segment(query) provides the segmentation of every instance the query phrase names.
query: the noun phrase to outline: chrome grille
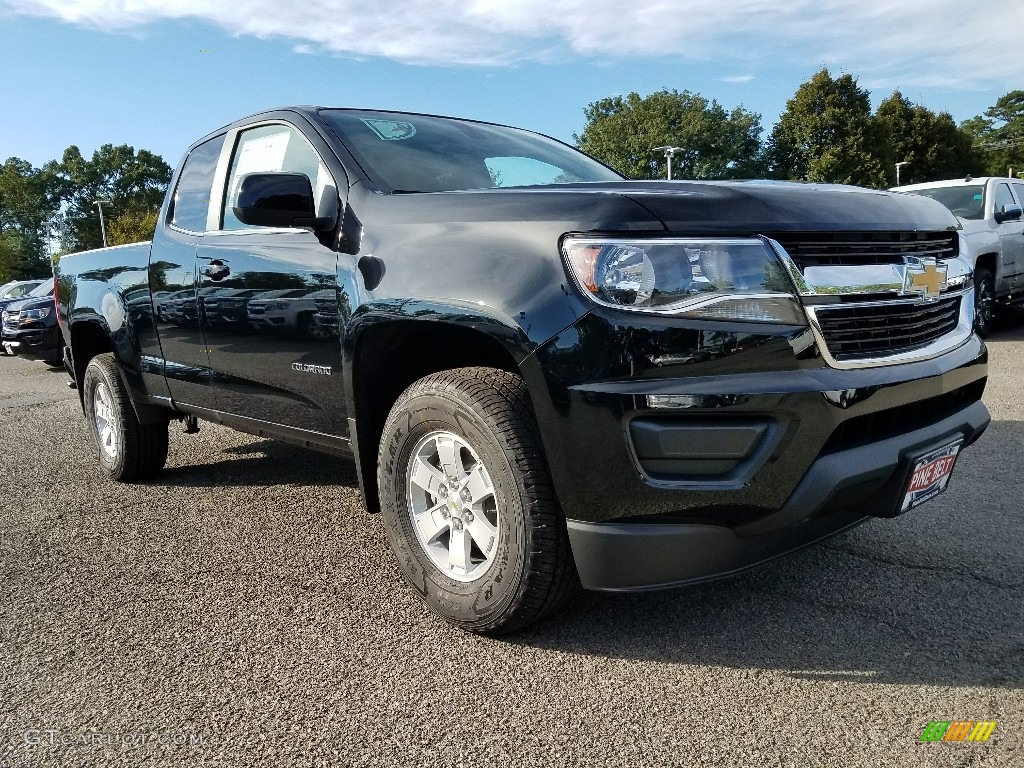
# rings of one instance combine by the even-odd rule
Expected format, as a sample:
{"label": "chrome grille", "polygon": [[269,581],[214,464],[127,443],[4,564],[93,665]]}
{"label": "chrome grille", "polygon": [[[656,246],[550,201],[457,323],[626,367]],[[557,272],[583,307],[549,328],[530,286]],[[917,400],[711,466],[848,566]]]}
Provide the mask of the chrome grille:
{"label": "chrome grille", "polygon": [[840,266],[898,264],[904,263],[904,256],[931,257],[941,260],[958,256],[958,235],[954,232],[788,232],[768,235],[782,245],[801,271],[810,266]]}
{"label": "chrome grille", "polygon": [[816,307],[816,317],[822,336],[833,358],[840,360],[887,356],[910,351],[928,344],[955,330],[959,320],[961,296],[953,296],[936,301],[923,303],[896,300],[880,303]]}

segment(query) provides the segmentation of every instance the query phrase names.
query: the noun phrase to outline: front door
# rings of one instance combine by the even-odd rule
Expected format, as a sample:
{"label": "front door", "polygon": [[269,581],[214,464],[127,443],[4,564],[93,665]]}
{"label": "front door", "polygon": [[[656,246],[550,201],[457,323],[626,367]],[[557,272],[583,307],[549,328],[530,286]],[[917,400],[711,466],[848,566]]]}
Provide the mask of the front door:
{"label": "front door", "polygon": [[287,171],[307,174],[316,193],[335,181],[315,150],[296,128],[277,122],[239,132],[227,177],[224,213],[219,231],[207,231],[197,249],[201,322],[214,379],[219,411],[337,437],[348,434],[341,373],[341,348],[337,336],[316,319],[316,299],[336,290],[337,253],[321,243],[313,232],[304,229],[255,227],[243,224],[231,212],[238,183],[245,174],[266,171]]}
{"label": "front door", "polygon": [[[1001,250],[1001,280],[996,292],[1000,294],[1020,288],[1024,270],[1024,222],[1019,218],[1007,220],[998,224],[992,222],[996,229],[999,238]],[[1000,181],[995,184],[994,195],[994,212],[1001,212],[1005,207],[1022,204],[1013,195],[1008,182]]]}

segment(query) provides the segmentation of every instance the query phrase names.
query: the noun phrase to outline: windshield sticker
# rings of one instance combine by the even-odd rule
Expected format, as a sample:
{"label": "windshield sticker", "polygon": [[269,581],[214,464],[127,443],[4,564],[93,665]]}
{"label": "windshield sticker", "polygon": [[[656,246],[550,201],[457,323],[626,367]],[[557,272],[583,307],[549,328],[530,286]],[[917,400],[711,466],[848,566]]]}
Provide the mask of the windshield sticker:
{"label": "windshield sticker", "polygon": [[983,199],[983,196],[980,194],[975,194],[973,197],[974,200],[978,200],[979,201]]}
{"label": "windshield sticker", "polygon": [[364,119],[360,120],[383,140],[388,141],[404,140],[413,137],[416,133],[415,127],[409,122],[375,119]]}

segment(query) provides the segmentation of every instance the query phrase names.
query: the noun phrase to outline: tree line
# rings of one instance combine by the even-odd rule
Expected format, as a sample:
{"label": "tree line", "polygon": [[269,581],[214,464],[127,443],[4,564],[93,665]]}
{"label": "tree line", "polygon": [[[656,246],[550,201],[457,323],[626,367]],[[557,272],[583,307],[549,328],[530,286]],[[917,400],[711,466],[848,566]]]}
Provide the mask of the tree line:
{"label": "tree line", "polygon": [[117,146],[106,144],[96,150],[89,159],[84,157],[77,146],[67,147],[60,160],[51,161],[38,168],[17,157],[8,158],[0,168],[0,285],[8,280],[44,277],[51,273],[51,260],[58,252],[71,252],[99,247],[103,243],[97,200],[103,201],[108,244],[114,245],[150,239],[155,228],[158,211],[173,169],[158,155],[126,145]]}
{"label": "tree line", "polygon": [[[849,73],[835,77],[825,67],[799,87],[770,133],[764,138],[760,115],[739,107],[729,110],[697,93],[664,89],[643,97],[636,93],[600,99],[584,108],[585,128],[573,138],[578,147],[633,179],[665,179],[667,157],[655,147],[680,147],[673,155],[673,178],[702,179],[762,178],[851,184],[884,189],[896,184],[898,162],[902,184],[976,175],[1008,175],[1011,169],[1024,171],[1024,91],[1010,91],[983,114],[957,125],[949,112],[935,112],[895,91],[872,112],[868,93]],[[156,227],[157,212],[173,170],[160,156],[146,150],[106,144],[86,159],[77,146],[69,146],[60,158],[38,168],[14,156],[0,166],[0,281],[49,275],[54,252],[70,252],[98,247],[103,243],[96,200],[103,200],[109,245],[148,240]]]}
{"label": "tree line", "polygon": [[937,113],[895,91],[872,112],[869,94],[850,73],[836,77],[825,67],[798,88],[767,137],[762,139],[761,116],[740,106],[731,110],[696,93],[664,89],[643,97],[636,93],[605,98],[585,107],[586,126],[573,138],[579,148],[633,179],[665,179],[668,161],[660,147],[680,147],[672,156],[673,178],[700,179],[760,178],[858,185],[884,189],[897,184],[897,162],[901,183],[924,182],[973,175],[1008,175],[1012,169],[1024,173],[1024,91],[1013,91],[1000,98],[985,114],[957,124],[948,112]]}

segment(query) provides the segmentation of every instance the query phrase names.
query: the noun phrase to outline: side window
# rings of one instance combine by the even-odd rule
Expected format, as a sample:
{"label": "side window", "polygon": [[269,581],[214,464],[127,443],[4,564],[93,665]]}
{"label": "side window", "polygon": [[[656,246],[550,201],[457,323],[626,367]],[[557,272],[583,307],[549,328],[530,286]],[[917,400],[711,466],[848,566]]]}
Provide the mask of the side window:
{"label": "side window", "polygon": [[1019,204],[1024,206],[1024,183],[1014,183],[1012,186],[1017,198]]}
{"label": "side window", "polygon": [[334,184],[327,169],[318,155],[297,131],[285,125],[272,124],[240,132],[227,183],[227,195],[224,208],[223,225],[224,230],[252,228],[236,219],[233,209],[241,179],[247,174],[259,172],[279,172],[304,173],[310,180],[316,202],[320,200],[326,186]]}
{"label": "side window", "polygon": [[1009,184],[1004,182],[996,184],[995,196],[994,200],[995,212],[1003,210],[1004,206],[1011,206],[1016,204],[1010,190]]}
{"label": "side window", "polygon": [[223,135],[203,143],[192,150],[186,159],[177,183],[170,213],[170,223],[179,228],[195,232],[202,232],[206,230],[207,217],[214,175],[224,139]]}

